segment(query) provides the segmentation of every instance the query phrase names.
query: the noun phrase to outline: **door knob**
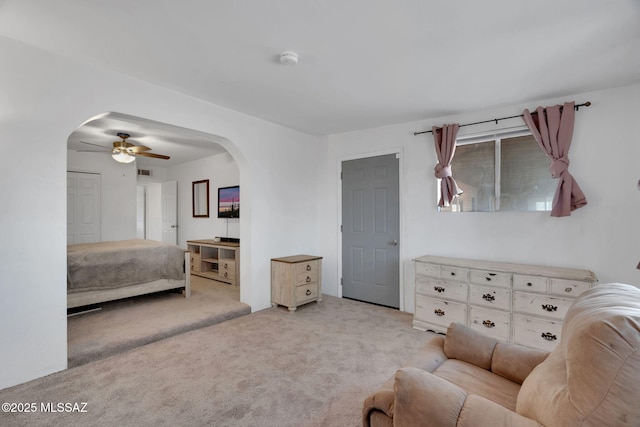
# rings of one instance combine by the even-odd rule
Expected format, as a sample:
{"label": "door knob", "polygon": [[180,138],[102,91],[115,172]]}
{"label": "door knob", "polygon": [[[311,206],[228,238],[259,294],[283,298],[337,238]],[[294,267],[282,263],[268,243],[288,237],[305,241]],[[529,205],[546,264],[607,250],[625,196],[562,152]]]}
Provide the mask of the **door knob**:
{"label": "door knob", "polygon": [[396,240],[394,240],[390,242],[391,245],[396,246],[398,245],[398,241]]}

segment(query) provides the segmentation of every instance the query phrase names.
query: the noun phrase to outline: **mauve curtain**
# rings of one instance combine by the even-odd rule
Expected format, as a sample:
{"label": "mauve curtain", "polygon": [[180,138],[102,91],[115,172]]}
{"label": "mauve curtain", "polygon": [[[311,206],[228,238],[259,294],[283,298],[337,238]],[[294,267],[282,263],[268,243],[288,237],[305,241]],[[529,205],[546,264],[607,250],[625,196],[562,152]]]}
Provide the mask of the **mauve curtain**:
{"label": "mauve curtain", "polygon": [[559,180],[552,204],[551,216],[556,217],[570,216],[571,212],[587,204],[586,197],[568,170],[569,162],[568,155],[573,132],[575,115],[574,102],[569,102],[562,106],[558,105],[544,108],[538,107],[534,115],[525,108],[523,115],[524,120],[536,140],[544,152],[551,160],[550,171],[553,178],[558,178]]}
{"label": "mauve curtain", "polygon": [[434,137],[435,147],[438,162],[434,169],[435,173],[435,177],[441,179],[441,192],[438,206],[443,207],[449,205],[454,197],[462,193],[452,176],[451,166],[451,162],[454,156],[456,144],[456,139],[459,128],[458,124],[445,125],[441,128],[436,127],[432,127],[432,133]]}

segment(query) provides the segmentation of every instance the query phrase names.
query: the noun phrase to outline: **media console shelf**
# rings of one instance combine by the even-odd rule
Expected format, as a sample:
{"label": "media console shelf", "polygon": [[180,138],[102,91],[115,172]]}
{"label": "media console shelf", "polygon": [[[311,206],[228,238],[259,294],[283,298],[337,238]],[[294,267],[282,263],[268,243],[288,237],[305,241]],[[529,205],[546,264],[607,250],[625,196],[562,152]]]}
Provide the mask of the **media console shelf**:
{"label": "media console shelf", "polygon": [[240,244],[233,242],[217,242],[212,239],[205,239],[203,240],[187,240],[187,246],[191,256],[190,268],[191,274],[198,276],[223,282],[234,285],[239,285],[240,281]]}

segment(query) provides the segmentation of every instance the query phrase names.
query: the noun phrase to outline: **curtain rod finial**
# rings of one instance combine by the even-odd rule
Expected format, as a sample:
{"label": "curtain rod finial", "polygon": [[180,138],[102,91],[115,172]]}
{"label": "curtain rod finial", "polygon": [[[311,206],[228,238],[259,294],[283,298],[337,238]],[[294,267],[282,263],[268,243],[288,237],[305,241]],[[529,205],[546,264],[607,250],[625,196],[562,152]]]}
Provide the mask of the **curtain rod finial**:
{"label": "curtain rod finial", "polygon": [[575,105],[575,110],[578,111],[580,110],[578,109],[582,106],[588,107],[591,106],[591,102],[589,101],[586,102],[582,104]]}

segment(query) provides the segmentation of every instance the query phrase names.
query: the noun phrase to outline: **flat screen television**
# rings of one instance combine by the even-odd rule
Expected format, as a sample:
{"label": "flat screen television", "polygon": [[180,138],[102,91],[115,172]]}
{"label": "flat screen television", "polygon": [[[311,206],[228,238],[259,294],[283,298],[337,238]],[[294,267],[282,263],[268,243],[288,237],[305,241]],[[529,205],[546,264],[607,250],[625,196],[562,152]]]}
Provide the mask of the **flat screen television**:
{"label": "flat screen television", "polygon": [[240,212],[240,186],[232,186],[230,187],[224,187],[218,188],[218,218],[239,218]]}

